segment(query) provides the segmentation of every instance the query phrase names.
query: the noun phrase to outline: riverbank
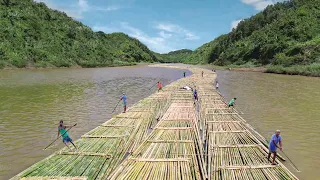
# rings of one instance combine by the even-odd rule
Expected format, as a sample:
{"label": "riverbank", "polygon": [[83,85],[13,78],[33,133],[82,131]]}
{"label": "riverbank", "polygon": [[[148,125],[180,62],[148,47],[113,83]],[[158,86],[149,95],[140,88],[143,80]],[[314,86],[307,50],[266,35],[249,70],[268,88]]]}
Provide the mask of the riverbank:
{"label": "riverbank", "polygon": [[244,66],[240,65],[240,66],[235,65],[225,66],[206,65],[202,65],[199,67],[213,68],[211,69],[222,70],[240,71],[245,72],[253,72],[272,73],[276,74],[293,75],[309,76],[314,77],[320,77],[320,63],[313,63],[315,64],[307,65],[296,65],[288,67],[274,65],[260,66]]}
{"label": "riverbank", "polygon": [[29,65],[25,67],[20,68],[15,66],[6,64],[7,65],[1,65],[0,63],[0,70],[10,70],[27,69],[57,69],[74,68],[72,69],[79,68],[95,68],[112,67],[119,67],[128,66],[132,66],[140,64],[152,64],[150,63],[142,63],[130,62],[132,63],[126,62],[122,62],[124,63],[110,64],[101,65],[93,66],[82,66],[75,64],[77,65],[64,66],[58,67],[60,66],[55,66],[51,64],[37,65]]}
{"label": "riverbank", "polygon": [[128,67],[144,65],[148,65],[160,63],[158,62],[153,62],[155,63],[149,62],[142,62],[136,63],[138,62],[134,62],[132,63],[115,64],[103,66],[87,67],[83,67],[78,65],[74,65],[67,67],[62,67],[52,66],[54,65],[44,67],[30,66],[25,67],[21,68],[20,68],[13,66],[8,66],[1,68],[0,66],[0,71],[3,70],[28,70],[45,69],[73,69],[90,68],[98,68],[115,67]]}

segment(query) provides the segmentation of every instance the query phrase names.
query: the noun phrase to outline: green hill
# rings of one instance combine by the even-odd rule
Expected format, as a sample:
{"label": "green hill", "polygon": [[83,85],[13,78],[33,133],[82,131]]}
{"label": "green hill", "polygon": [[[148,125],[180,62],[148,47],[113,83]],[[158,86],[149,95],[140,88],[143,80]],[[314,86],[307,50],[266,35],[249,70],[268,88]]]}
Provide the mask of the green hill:
{"label": "green hill", "polygon": [[0,68],[16,66],[20,68],[25,67],[51,67],[49,66],[62,67],[78,66],[87,67],[108,66],[129,65],[139,61],[149,62],[158,61],[151,50],[136,39],[130,37],[122,33],[118,33],[106,34],[102,32],[94,32],[88,27],[79,22],[72,19],[64,13],[50,9],[43,3],[37,3],[32,0],[0,0]]}
{"label": "green hill", "polygon": [[191,55],[193,51],[188,49],[180,49],[182,50],[172,51],[166,54],[163,54],[155,53],[155,55],[159,62],[166,63],[180,63],[184,62],[185,59]]}
{"label": "green hill", "polygon": [[236,29],[234,29],[229,33],[221,36],[210,42],[205,44],[197,49],[189,56],[185,60],[186,63],[212,63],[216,65],[256,66],[262,66],[269,65],[269,71],[271,72],[295,74],[312,75],[320,76],[320,0],[293,0],[269,6],[263,11],[252,17],[244,20],[239,23]]}

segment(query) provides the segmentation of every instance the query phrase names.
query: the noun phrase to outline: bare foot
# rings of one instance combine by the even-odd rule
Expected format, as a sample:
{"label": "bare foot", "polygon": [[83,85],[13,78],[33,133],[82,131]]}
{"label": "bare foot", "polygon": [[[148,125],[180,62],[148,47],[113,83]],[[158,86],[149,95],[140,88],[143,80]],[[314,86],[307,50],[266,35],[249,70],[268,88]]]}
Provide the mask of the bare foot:
{"label": "bare foot", "polygon": [[276,165],[276,163],[272,163],[272,165]]}

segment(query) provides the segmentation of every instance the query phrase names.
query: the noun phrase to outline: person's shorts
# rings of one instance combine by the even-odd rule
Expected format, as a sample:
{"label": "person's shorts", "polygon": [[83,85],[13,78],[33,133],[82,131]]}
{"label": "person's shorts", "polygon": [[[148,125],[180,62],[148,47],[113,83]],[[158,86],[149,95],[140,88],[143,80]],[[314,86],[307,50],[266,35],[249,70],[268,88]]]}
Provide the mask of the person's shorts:
{"label": "person's shorts", "polygon": [[269,149],[269,153],[275,153],[277,149],[271,149],[273,150]]}
{"label": "person's shorts", "polygon": [[232,106],[233,108],[233,105],[229,105],[231,104],[227,105],[230,107]]}
{"label": "person's shorts", "polygon": [[161,88],[158,88],[158,90],[162,90],[162,86]]}
{"label": "person's shorts", "polygon": [[123,103],[124,106],[128,104],[127,103],[126,101],[124,102]]}
{"label": "person's shorts", "polygon": [[72,139],[68,136],[63,138],[63,143],[73,142],[72,141]]}

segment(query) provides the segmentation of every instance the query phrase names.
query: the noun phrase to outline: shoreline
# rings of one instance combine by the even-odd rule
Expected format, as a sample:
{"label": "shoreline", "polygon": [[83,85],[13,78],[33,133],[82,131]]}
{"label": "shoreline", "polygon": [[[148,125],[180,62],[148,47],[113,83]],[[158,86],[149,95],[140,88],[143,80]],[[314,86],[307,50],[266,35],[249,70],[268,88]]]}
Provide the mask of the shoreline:
{"label": "shoreline", "polygon": [[[218,66],[207,64],[206,65],[193,65],[196,66],[202,68],[208,69],[237,71],[240,72],[253,72],[268,73],[272,74],[291,75],[295,75],[311,77],[320,77],[320,64],[308,65],[303,66],[299,65],[289,67],[277,66],[273,65],[271,66],[249,67],[245,67],[223,66]],[[0,69],[0,71],[17,70],[37,70],[58,69],[72,69],[93,68],[97,68],[120,67],[133,67],[143,65],[158,65],[156,64],[164,65],[173,64],[171,65],[178,64],[180,63],[162,63],[156,62],[152,63],[144,62],[140,62],[142,63],[126,64],[120,65],[116,65],[93,67],[82,67],[78,65],[73,66],[69,67],[53,67],[35,67],[33,66],[21,68],[13,67],[6,67],[2,69]],[[187,67],[189,66],[187,65],[194,66],[189,64],[183,64]]]}
{"label": "shoreline", "polygon": [[0,69],[0,71],[4,71],[19,70],[44,70],[61,69],[87,69],[104,68],[121,67],[131,67],[145,65],[149,65],[158,64],[156,63],[137,63],[133,64],[130,65],[128,64],[122,65],[106,66],[88,67],[82,67],[77,65],[69,67],[54,67],[56,66],[50,67],[35,67],[33,66],[21,68],[13,67],[7,67]]}
{"label": "shoreline", "polygon": [[320,77],[320,64],[310,64],[312,65],[307,65],[301,66],[303,65],[298,65],[287,67],[272,65],[268,66],[252,67],[239,67],[225,66],[205,65],[199,65],[199,67],[206,68],[208,68],[218,70],[226,70],[244,72],[256,72],[273,74],[290,75],[294,75],[312,77]]}

